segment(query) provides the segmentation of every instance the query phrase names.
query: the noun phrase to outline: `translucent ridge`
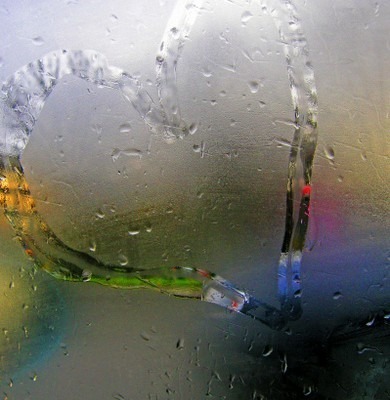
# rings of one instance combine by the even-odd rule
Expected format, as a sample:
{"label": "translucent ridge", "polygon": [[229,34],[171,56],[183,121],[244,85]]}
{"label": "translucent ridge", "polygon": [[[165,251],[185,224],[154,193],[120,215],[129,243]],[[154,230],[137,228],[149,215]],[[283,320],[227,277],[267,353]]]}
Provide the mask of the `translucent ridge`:
{"label": "translucent ridge", "polygon": [[[3,83],[0,95],[0,109],[2,121],[0,133],[0,203],[26,251],[40,266],[57,278],[76,281],[91,281],[112,286],[133,288],[144,287],[154,288],[177,296],[197,298],[250,316],[266,324],[273,329],[283,329],[288,321],[298,319],[301,315],[301,262],[310,215],[311,181],[314,155],[317,142],[317,124],[318,104],[313,69],[309,61],[307,44],[296,9],[290,0],[269,1],[271,12],[283,46],[295,118],[295,127],[289,158],[287,180],[285,233],[278,268],[278,292],[281,306],[279,310],[251,296],[228,281],[208,271],[186,267],[158,268],[151,270],[141,270],[104,265],[89,255],[72,249],[60,240],[42,219],[38,213],[25,180],[20,160],[45,101],[61,78],[67,75],[73,75],[101,87],[119,90],[152,131],[162,134],[166,139],[181,137],[189,131],[180,114],[176,77],[177,67],[185,43],[196,20],[203,8],[204,0],[189,0],[178,2],[168,23],[156,59],[156,84],[159,103],[155,103],[139,81],[128,73],[109,64],[105,56],[93,50],[60,50],[49,53],[41,58],[22,67]],[[236,4],[246,4],[236,0]]]}

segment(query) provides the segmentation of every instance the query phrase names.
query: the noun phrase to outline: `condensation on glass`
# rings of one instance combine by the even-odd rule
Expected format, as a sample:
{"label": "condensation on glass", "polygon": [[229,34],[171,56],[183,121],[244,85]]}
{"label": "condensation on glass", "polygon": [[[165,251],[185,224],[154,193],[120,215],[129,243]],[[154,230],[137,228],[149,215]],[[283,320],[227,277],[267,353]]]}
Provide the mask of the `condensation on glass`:
{"label": "condensation on glass", "polygon": [[6,1],[1,7],[2,26],[1,71],[2,82],[0,147],[1,163],[0,201],[4,212],[1,221],[3,272],[2,302],[1,383],[6,399],[24,396],[96,398],[102,394],[115,399],[208,397],[249,399],[348,398],[384,398],[390,391],[386,380],[389,325],[389,244],[386,233],[389,226],[389,87],[385,72],[389,63],[389,42],[385,33],[389,7],[383,3],[339,5],[270,0],[257,2],[189,0],[103,3],[61,2],[56,10],[48,3],[15,5]]}

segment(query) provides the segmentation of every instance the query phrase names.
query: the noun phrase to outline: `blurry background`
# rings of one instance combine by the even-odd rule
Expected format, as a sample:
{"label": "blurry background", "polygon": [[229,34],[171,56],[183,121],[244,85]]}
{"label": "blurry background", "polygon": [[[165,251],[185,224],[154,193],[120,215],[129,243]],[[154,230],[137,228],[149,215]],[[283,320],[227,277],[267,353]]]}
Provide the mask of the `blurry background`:
{"label": "blurry background", "polygon": [[[202,399],[208,394],[218,398],[279,399],[327,396],[337,399],[386,398],[385,362],[389,349],[366,343],[368,351],[355,351],[356,343],[334,354],[335,365],[323,367],[315,358],[313,370],[323,368],[329,374],[319,378],[298,368],[310,361],[311,343],[318,343],[335,327],[349,320],[371,320],[376,311],[389,311],[389,185],[390,41],[388,33],[389,6],[386,1],[310,2],[295,1],[310,50],[319,100],[319,138],[314,167],[312,216],[303,263],[303,318],[291,326],[291,335],[275,333],[253,321],[209,304],[179,300],[149,291],[123,291],[87,284],[62,283],[34,269],[25,257],[4,217],[1,221],[0,363],[2,393],[9,399],[65,398],[80,399]],[[242,5],[218,0],[206,4],[186,41],[177,70],[179,103],[184,120],[193,127],[191,135],[170,144],[152,133],[118,92],[97,87],[73,77],[64,78],[47,101],[21,161],[39,210],[58,236],[69,245],[107,262],[146,267],[184,265],[210,269],[277,307],[276,270],[284,231],[286,175],[294,117],[282,45],[271,15],[272,5],[262,1]],[[138,77],[156,102],[155,59],[174,1],[65,1],[13,2],[4,0],[0,7],[1,62],[0,75],[2,81],[25,64],[57,48],[99,50],[112,64]],[[332,371],[336,374],[342,389],[333,382]]]}

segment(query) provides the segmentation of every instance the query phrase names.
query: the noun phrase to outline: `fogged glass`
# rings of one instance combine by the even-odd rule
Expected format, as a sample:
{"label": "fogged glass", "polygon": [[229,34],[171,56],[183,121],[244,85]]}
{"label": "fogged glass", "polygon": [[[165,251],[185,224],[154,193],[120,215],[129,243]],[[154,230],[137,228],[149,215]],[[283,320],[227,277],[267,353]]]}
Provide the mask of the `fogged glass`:
{"label": "fogged glass", "polygon": [[387,23],[390,13],[387,2],[309,3],[301,1],[119,1],[3,2],[0,7],[1,102],[0,163],[1,242],[0,385],[6,399],[36,398],[199,399],[210,397],[233,399],[383,399],[388,397],[389,319],[389,83],[387,77],[390,59]]}

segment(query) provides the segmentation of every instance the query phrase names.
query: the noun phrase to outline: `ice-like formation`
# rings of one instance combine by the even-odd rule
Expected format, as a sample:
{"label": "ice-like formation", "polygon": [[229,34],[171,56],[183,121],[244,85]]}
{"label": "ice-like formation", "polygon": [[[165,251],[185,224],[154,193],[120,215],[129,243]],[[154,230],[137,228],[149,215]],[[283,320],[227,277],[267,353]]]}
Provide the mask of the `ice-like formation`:
{"label": "ice-like formation", "polygon": [[[168,23],[156,57],[156,84],[159,103],[155,103],[139,81],[128,73],[110,65],[104,55],[92,50],[60,50],[50,53],[18,70],[2,85],[0,103],[1,116],[0,137],[1,174],[0,189],[0,202],[5,208],[7,216],[19,236],[26,250],[43,268],[56,277],[71,280],[89,280],[118,287],[150,287],[180,296],[199,298],[251,316],[276,329],[282,329],[290,319],[297,319],[301,315],[300,294],[301,288],[300,267],[310,213],[311,180],[314,154],[317,141],[317,97],[312,66],[309,60],[307,45],[296,10],[290,0],[266,1],[278,31],[283,46],[295,117],[295,129],[292,141],[288,167],[285,232],[278,269],[278,291],[281,303],[280,311],[238,289],[234,285],[210,272],[192,268],[180,267],[143,271],[102,264],[90,256],[71,249],[59,239],[43,221],[36,210],[25,179],[20,159],[46,100],[60,79],[71,74],[98,86],[119,90],[152,131],[169,139],[184,136],[189,129],[181,116],[176,81],[177,67],[186,41],[197,18],[201,13],[205,2],[201,0],[178,1]],[[235,0],[232,2],[245,6],[245,1]]]}

